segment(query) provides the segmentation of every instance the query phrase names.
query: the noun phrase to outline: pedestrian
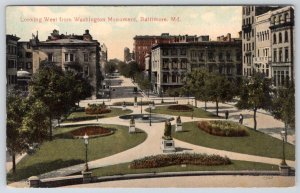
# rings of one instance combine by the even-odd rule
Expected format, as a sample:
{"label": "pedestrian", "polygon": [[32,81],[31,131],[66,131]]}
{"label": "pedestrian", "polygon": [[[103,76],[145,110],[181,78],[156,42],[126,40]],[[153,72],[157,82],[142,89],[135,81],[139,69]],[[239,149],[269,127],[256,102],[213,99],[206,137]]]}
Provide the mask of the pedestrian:
{"label": "pedestrian", "polygon": [[239,119],[239,123],[242,124],[243,124],[243,116],[244,115],[240,114]]}
{"label": "pedestrian", "polygon": [[225,119],[228,119],[229,113],[229,111],[227,109],[225,112]]}

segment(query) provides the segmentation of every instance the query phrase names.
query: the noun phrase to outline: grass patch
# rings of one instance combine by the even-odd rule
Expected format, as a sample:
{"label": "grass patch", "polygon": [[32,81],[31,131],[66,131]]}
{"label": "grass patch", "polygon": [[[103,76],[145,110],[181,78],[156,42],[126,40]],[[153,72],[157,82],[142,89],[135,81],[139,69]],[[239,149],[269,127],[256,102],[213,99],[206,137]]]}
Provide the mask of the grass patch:
{"label": "grass patch", "polygon": [[191,165],[186,165],[186,167],[182,167],[181,165],[176,165],[164,167],[157,168],[153,168],[135,169],[129,168],[130,163],[126,163],[109,166],[95,169],[93,170],[92,171],[93,176],[98,176],[98,177],[102,176],[121,175],[127,174],[148,173],[170,172],[193,171],[229,171],[248,170],[252,170],[256,171],[263,170],[278,171],[278,165],[274,165],[262,163],[242,161],[232,160],[232,164],[226,165],[211,166]]}
{"label": "grass patch", "polygon": [[[191,116],[199,118],[216,118],[219,117],[209,112],[205,111],[200,108],[193,108],[193,111],[185,112],[179,111],[175,111],[168,108],[170,106],[156,106],[156,108],[155,109],[151,111],[153,113],[164,114],[178,116],[182,116],[191,117]],[[147,109],[145,109],[146,112],[150,112],[149,109],[148,107]],[[190,104],[189,107],[192,107]]]}
{"label": "grass patch", "polygon": [[[63,121],[63,123],[74,122],[80,121],[91,120],[97,119],[97,115],[93,114],[87,114],[84,112],[73,112],[68,116],[66,120]],[[111,112],[103,114],[99,114],[98,117],[99,119],[104,118],[119,116],[132,113],[133,111],[128,109],[124,110],[123,110],[120,108],[110,108]]]}
{"label": "grass patch", "polygon": [[[56,138],[52,141],[48,141],[43,143],[37,151],[33,155],[28,155],[20,161],[17,165],[17,172],[14,176],[10,171],[7,175],[8,182],[16,181],[24,179],[34,175],[37,175],[61,168],[70,166],[81,163],[84,163],[85,157],[85,147],[83,139],[65,139],[57,138],[58,133],[62,134],[76,129],[76,127],[68,127],[61,129],[64,131],[57,132],[61,128],[56,129]],[[139,132],[134,134],[128,134],[128,127],[125,126],[100,124],[100,126],[112,128],[116,129],[114,134],[112,135],[102,137],[92,138],[89,140],[88,151],[88,161],[99,159],[105,157],[124,151],[133,147],[143,142],[146,138],[147,134],[139,130]]]}
{"label": "grass patch", "polygon": [[[173,138],[197,145],[223,150],[247,154],[276,158],[282,158],[282,141],[276,138],[270,136],[261,132],[248,128],[246,128],[250,136],[236,137],[227,137],[217,136],[211,135],[201,130],[197,126],[197,122],[188,122],[183,124],[183,128],[184,132],[175,132],[175,126],[172,127],[173,133]],[[286,158],[290,160],[295,160],[295,146],[286,142],[285,151],[286,149]]]}

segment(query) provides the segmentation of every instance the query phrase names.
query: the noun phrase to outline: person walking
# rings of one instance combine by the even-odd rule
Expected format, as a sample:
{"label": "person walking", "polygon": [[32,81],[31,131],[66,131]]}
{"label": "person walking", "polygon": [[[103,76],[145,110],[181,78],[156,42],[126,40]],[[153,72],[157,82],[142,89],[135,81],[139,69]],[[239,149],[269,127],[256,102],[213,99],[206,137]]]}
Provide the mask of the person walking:
{"label": "person walking", "polygon": [[244,115],[240,114],[239,119],[239,123],[242,124],[243,124],[243,116]]}

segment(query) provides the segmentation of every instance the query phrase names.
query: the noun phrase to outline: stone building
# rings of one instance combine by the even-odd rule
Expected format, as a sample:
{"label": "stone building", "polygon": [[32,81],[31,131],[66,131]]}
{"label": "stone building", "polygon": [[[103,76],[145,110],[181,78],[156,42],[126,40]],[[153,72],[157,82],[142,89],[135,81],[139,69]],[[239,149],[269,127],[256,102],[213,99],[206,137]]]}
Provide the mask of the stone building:
{"label": "stone building", "polygon": [[[168,33],[163,33],[160,35],[142,35],[136,36],[132,39],[134,39],[134,56],[135,60],[139,65],[142,70],[145,70],[145,58],[146,54],[150,54],[152,46],[156,44],[166,43],[183,42],[196,42],[198,41],[198,37],[196,35],[192,36],[186,35],[171,35]],[[200,38],[206,39],[209,36],[204,36]]]}
{"label": "stone building", "polygon": [[6,35],[6,70],[7,86],[7,90],[10,90],[14,88],[17,84],[17,63],[18,59],[17,46],[18,41],[20,38],[15,35]]}
{"label": "stone building", "polygon": [[294,10],[292,6],[288,6],[272,11],[270,20],[271,40],[272,55],[271,60],[271,66],[272,70],[273,82],[274,86],[283,86],[289,80],[294,79],[294,46],[293,42],[294,38]]}
{"label": "stone building", "polygon": [[107,63],[108,55],[108,50],[105,44],[102,44],[100,47],[100,70],[102,74],[103,78],[105,76],[105,72],[104,68],[106,63]]}
{"label": "stone building", "polygon": [[72,71],[83,76],[88,79],[90,83],[94,88],[93,98],[96,98],[96,93],[100,84],[101,79],[100,64],[100,44],[97,40],[93,40],[92,36],[90,35],[89,30],[85,30],[85,33],[82,35],[69,35],[59,34],[59,31],[53,29],[53,31],[46,41],[39,41],[38,37],[34,36],[30,41],[32,48],[32,70],[34,74],[42,65],[56,65],[61,67],[64,71],[67,70]]}
{"label": "stone building", "polygon": [[18,60],[17,69],[19,70],[23,70],[28,72],[32,74],[33,70],[32,65],[32,47],[30,43],[31,42],[21,41],[19,42],[18,43]]}
{"label": "stone building", "polygon": [[242,76],[242,58],[241,60],[242,52],[242,43],[240,39],[231,39],[231,38],[225,41],[209,41],[197,42],[175,43],[158,44],[152,47],[151,58],[151,80],[154,92],[159,93],[169,88],[174,88],[181,87],[184,83],[186,74],[197,68],[206,68],[210,72],[214,72],[223,74],[229,77]]}

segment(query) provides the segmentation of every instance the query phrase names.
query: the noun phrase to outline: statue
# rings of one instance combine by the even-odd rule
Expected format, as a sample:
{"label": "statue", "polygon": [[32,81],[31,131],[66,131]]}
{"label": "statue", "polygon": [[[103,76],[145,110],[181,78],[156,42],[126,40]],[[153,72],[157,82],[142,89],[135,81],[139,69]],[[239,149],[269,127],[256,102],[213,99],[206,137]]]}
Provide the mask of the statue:
{"label": "statue", "polygon": [[178,116],[176,120],[175,130],[176,132],[181,131],[182,131],[182,124],[180,116]]}
{"label": "statue", "polygon": [[130,123],[130,125],[135,125],[135,121],[133,116],[131,116]]}
{"label": "statue", "polygon": [[177,125],[178,124],[181,124],[181,119],[179,115],[176,120]]}
{"label": "statue", "polygon": [[172,140],[171,131],[171,124],[169,120],[168,119],[165,123],[165,127],[164,134],[163,138],[167,140]]}

